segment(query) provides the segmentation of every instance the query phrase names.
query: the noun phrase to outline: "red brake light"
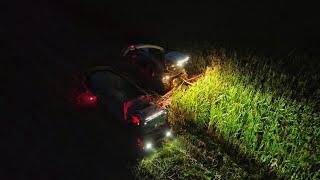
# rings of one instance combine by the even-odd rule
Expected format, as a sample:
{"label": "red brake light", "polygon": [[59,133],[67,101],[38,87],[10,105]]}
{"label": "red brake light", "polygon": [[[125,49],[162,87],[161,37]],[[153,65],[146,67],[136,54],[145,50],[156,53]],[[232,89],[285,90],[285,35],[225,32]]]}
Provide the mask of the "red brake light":
{"label": "red brake light", "polygon": [[135,124],[139,126],[140,124],[140,120],[137,116],[131,115],[132,122]]}
{"label": "red brake light", "polygon": [[82,106],[87,106],[85,107],[91,106],[95,106],[97,102],[97,97],[90,92],[91,91],[88,91],[84,92],[79,95],[77,100],[79,105]]}
{"label": "red brake light", "polygon": [[129,101],[123,104],[123,111],[124,119],[127,120],[128,118],[128,111],[131,106],[132,106],[132,102],[130,101]]}

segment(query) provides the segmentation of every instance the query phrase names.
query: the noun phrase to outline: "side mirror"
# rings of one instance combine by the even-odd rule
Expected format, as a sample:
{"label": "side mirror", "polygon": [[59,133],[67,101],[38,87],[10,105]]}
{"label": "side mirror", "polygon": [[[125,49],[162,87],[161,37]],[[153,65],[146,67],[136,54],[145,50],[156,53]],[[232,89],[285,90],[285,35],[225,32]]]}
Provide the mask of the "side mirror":
{"label": "side mirror", "polygon": [[170,52],[165,54],[165,60],[166,66],[177,67],[184,67],[185,64],[189,61],[190,57],[187,55],[176,51],[172,51]]}

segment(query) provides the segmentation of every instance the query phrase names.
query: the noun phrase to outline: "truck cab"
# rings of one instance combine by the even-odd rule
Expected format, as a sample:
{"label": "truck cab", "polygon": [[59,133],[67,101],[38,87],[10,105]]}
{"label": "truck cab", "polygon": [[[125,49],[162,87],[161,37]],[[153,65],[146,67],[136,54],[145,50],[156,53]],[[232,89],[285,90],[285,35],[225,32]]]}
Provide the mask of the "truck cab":
{"label": "truck cab", "polygon": [[164,91],[170,90],[173,80],[183,74],[186,74],[185,67],[189,60],[190,59],[188,55],[175,51],[167,51],[163,48],[159,46],[155,45],[147,44],[137,44],[135,45],[131,45],[124,49],[122,55],[126,60],[128,62],[137,67],[141,73],[145,74],[146,78],[153,78],[153,81],[161,85],[164,89]]}

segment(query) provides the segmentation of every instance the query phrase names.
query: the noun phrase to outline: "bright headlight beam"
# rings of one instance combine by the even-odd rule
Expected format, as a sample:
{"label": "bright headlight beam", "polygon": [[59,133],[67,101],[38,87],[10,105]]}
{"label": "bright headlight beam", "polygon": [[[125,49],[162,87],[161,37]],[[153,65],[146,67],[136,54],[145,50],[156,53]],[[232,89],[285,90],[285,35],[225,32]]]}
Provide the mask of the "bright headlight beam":
{"label": "bright headlight beam", "polygon": [[165,137],[171,137],[172,135],[172,134],[171,130],[168,130],[165,135],[167,136]]}
{"label": "bright headlight beam", "polygon": [[181,60],[180,59],[177,63],[177,66],[183,66],[185,62],[187,62],[188,61],[190,57],[189,56],[185,58]]}
{"label": "bright headlight beam", "polygon": [[146,144],[145,148],[148,149],[152,149],[153,146],[151,142],[150,142],[146,143]]}

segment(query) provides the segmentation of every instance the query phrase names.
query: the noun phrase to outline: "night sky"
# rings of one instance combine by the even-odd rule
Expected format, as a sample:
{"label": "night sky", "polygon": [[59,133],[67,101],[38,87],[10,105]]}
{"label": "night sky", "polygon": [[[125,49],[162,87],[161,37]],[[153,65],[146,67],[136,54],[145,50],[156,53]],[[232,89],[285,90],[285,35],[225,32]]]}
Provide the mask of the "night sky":
{"label": "night sky", "polygon": [[99,0],[85,1],[21,1],[13,0],[2,5],[0,27],[2,47],[2,88],[4,92],[1,97],[1,102],[4,107],[2,121],[6,139],[2,145],[4,159],[0,174],[0,179],[31,178],[54,179],[62,176],[68,179],[85,179],[91,177],[95,179],[102,179],[123,172],[122,161],[115,162],[123,157],[114,148],[112,137],[118,132],[113,132],[107,128],[109,117],[105,117],[104,121],[94,116],[94,112],[78,112],[71,108],[66,101],[69,90],[72,86],[72,78],[78,73],[94,65],[107,65],[115,62],[122,48],[131,43],[140,42],[149,42],[157,44],[174,44],[183,47],[183,43],[207,41],[229,47],[238,48],[255,48],[265,50],[269,52],[289,52],[295,49],[299,52],[319,54],[319,18],[317,6],[303,1],[297,3],[281,1],[251,2],[212,1],[208,2],[192,1],[176,1],[172,2],[158,1],[117,1],[117,3]]}

